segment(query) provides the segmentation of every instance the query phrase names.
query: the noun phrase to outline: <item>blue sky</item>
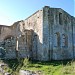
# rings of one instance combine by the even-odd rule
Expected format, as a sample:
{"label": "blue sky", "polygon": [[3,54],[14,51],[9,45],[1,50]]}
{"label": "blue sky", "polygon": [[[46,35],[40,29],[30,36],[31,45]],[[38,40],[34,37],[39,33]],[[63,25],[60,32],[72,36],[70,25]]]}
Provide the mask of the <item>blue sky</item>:
{"label": "blue sky", "polygon": [[75,16],[74,9],[75,5],[74,7],[75,0],[0,0],[0,24],[5,25],[11,25],[15,22],[21,20],[23,20],[35,12],[40,9],[42,9],[42,7],[47,6],[59,8],[62,8],[63,9],[73,16]]}

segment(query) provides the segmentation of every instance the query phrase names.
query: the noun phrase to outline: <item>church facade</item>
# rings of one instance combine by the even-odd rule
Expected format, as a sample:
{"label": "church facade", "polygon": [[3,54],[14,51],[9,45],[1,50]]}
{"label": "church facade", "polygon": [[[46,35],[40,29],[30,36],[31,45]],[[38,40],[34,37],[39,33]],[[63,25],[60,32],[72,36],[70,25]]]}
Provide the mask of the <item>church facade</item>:
{"label": "church facade", "polygon": [[33,14],[29,17],[27,19],[16,22],[12,25],[10,26],[0,25],[0,58],[9,59],[13,59],[17,57],[23,58],[28,57],[34,60],[46,61],[55,60],[60,60],[71,59],[75,59],[75,18],[60,8],[51,8],[47,6],[45,6],[45,7],[40,10],[39,10]]}

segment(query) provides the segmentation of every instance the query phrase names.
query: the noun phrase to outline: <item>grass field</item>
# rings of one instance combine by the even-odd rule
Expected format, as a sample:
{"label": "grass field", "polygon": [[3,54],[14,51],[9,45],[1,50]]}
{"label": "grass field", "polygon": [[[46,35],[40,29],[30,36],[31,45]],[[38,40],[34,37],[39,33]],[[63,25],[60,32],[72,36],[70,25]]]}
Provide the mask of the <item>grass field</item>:
{"label": "grass field", "polygon": [[21,69],[24,70],[28,70],[36,72],[35,71],[37,72],[40,71],[41,73],[41,75],[75,75],[75,61],[73,60],[57,61],[53,61],[45,62],[34,61],[30,61],[27,59],[20,59],[18,63],[18,60],[14,59],[15,60],[4,60],[2,61],[8,64],[8,67],[5,67],[4,69],[9,72],[12,73],[13,73],[13,75],[15,74],[18,75],[18,71]]}

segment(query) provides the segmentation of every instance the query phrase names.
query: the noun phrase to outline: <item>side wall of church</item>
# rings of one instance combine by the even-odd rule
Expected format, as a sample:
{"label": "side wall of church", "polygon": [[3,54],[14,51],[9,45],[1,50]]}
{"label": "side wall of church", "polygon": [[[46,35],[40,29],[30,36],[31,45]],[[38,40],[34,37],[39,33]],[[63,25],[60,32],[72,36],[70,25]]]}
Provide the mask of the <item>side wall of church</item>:
{"label": "side wall of church", "polygon": [[73,54],[75,60],[75,18],[73,16],[72,18],[72,24],[73,28],[72,26],[73,32]]}
{"label": "side wall of church", "polygon": [[24,25],[25,29],[30,30],[32,29],[34,31],[32,41],[32,58],[36,60],[42,60],[43,55],[43,51],[42,47],[43,39],[42,41],[43,37],[43,33],[42,35],[43,31],[43,23],[42,25],[43,21],[43,13],[42,12],[44,11],[40,10],[38,11],[31,16],[24,20]]}

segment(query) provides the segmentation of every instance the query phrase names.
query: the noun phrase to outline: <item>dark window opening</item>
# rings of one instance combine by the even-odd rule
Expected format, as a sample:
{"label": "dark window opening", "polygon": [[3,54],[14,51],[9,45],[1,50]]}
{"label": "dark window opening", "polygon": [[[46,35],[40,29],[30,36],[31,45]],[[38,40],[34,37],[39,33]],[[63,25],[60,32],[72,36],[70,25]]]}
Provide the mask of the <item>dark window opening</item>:
{"label": "dark window opening", "polygon": [[62,13],[59,13],[59,23],[61,26],[63,21],[62,20]]}
{"label": "dark window opening", "polygon": [[63,47],[68,47],[68,36],[66,34],[62,34],[63,36]]}
{"label": "dark window opening", "polygon": [[57,42],[56,46],[59,47],[60,47],[60,34],[61,33],[57,32],[55,33],[57,37],[56,38],[56,42]]}

